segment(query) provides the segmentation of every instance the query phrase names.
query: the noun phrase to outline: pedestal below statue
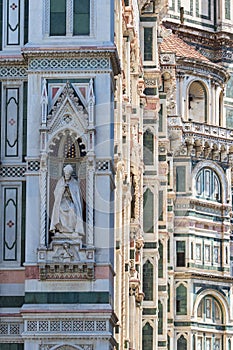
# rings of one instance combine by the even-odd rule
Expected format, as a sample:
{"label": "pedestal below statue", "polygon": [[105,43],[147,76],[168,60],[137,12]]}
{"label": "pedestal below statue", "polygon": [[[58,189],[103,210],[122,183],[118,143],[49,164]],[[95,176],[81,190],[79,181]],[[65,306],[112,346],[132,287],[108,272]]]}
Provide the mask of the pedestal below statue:
{"label": "pedestal below statue", "polygon": [[94,279],[94,247],[85,247],[82,242],[82,236],[77,233],[64,233],[55,233],[49,246],[47,247],[42,247],[38,249],[38,262],[40,273],[40,280],[90,280]]}

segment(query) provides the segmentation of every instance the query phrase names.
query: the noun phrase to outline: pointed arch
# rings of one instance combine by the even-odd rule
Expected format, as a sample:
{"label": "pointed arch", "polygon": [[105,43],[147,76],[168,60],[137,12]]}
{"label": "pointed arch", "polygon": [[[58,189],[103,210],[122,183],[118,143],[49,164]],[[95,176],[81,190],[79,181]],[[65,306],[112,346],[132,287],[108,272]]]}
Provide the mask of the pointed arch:
{"label": "pointed arch", "polygon": [[154,272],[154,265],[147,259],[143,265],[143,284],[144,300],[146,301],[153,300],[153,290]]}
{"label": "pointed arch", "polygon": [[[84,224],[86,221],[86,181],[87,177],[86,170],[86,146],[85,142],[77,133],[72,131],[68,129],[64,129],[63,131],[59,131],[51,140],[49,144],[48,151],[49,149],[48,156],[48,199],[49,197],[47,210],[48,216],[48,227],[50,227],[50,221],[52,214],[52,210],[54,203],[54,192],[58,181],[63,174],[63,169],[65,165],[70,164],[74,169],[73,176],[79,178],[80,187],[83,205],[83,218]],[[51,242],[51,231],[49,234],[48,241]]]}
{"label": "pointed arch", "polygon": [[58,344],[60,345],[56,345],[49,350],[83,350],[83,348],[79,347],[81,346],[66,344]]}
{"label": "pointed arch", "polygon": [[150,188],[147,188],[143,194],[143,229],[145,233],[150,233],[154,231],[154,194],[151,190]]}
{"label": "pointed arch", "polygon": [[187,339],[183,336],[185,335],[181,335],[177,340],[177,350],[187,350]]}
{"label": "pointed arch", "polygon": [[79,135],[83,135],[86,134],[88,125],[88,113],[80,98],[77,95],[76,91],[68,81],[62,91],[60,95],[57,99],[48,117],[48,128],[49,140],[53,138],[58,131],[62,131],[68,128],[74,132],[78,130]]}
{"label": "pointed arch", "polygon": [[152,350],[153,348],[153,328],[150,324],[149,322],[146,322],[143,327],[142,330],[142,345],[143,349]]}
{"label": "pointed arch", "polygon": [[186,315],[187,313],[187,288],[181,283],[176,289],[176,314],[179,315]]}
{"label": "pointed arch", "polygon": [[144,132],[143,137],[143,157],[144,163],[147,167],[148,164],[150,166],[154,164],[154,157],[155,153],[154,149],[155,147],[154,136],[153,131],[152,133],[150,129],[148,129]]}

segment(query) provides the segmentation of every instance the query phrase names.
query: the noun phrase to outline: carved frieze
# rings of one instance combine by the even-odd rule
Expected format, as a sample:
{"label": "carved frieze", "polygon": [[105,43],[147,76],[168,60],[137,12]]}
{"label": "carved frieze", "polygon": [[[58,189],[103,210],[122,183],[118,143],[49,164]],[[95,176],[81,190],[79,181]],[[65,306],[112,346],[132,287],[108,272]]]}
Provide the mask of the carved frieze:
{"label": "carved frieze", "polygon": [[40,280],[90,280],[94,279],[94,249],[86,248],[82,246],[81,238],[72,234],[56,234],[49,248],[44,247],[38,248],[38,261],[40,273]]}

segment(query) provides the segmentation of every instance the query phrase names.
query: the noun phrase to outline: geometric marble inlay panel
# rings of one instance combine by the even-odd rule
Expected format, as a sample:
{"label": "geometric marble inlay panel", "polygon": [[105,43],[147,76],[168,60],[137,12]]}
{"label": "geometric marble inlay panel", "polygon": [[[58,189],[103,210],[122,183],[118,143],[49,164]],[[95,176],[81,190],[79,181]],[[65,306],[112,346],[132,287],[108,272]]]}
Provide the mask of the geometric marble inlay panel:
{"label": "geometric marble inlay panel", "polygon": [[0,170],[0,177],[23,177],[26,171],[26,167],[24,166],[8,166],[4,167],[1,167]]}
{"label": "geometric marble inlay panel", "polygon": [[27,68],[22,66],[17,67],[17,66],[4,66],[0,67],[0,73],[1,79],[7,78],[7,79],[11,77],[18,78],[26,78],[27,76]]}
{"label": "geometric marble inlay panel", "polygon": [[19,89],[17,88],[7,88],[6,91],[6,116],[5,127],[6,133],[5,152],[5,156],[8,157],[17,157],[18,155],[18,147],[19,125]]}
{"label": "geometric marble inlay panel", "polygon": [[20,335],[22,333],[23,329],[23,325],[22,323],[0,322],[0,336],[3,335],[9,335],[13,336],[16,335]]}
{"label": "geometric marble inlay panel", "polygon": [[105,320],[84,320],[76,319],[70,320],[59,320],[27,321],[27,332],[44,332],[52,333],[55,332],[63,333],[72,332],[103,332],[107,331],[107,324]]}
{"label": "geometric marble inlay panel", "polygon": [[31,59],[29,62],[29,69],[32,70],[60,70],[58,69],[67,70],[88,69],[88,70],[103,69],[110,69],[110,62],[108,58],[90,58],[86,57],[88,58],[66,58],[60,59],[56,58],[52,59],[47,58],[39,59]]}
{"label": "geometric marble inlay panel", "polygon": [[8,3],[7,10],[7,16],[8,20],[7,27],[7,45],[19,45],[20,33],[19,34],[20,26],[20,7],[19,0],[10,1],[8,0],[7,3]]}

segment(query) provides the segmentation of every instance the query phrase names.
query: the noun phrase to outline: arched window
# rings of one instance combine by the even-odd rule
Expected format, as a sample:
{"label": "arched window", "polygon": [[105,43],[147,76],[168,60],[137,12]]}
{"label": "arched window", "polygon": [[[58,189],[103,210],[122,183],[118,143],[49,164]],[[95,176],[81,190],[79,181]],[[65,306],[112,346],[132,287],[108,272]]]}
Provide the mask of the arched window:
{"label": "arched window", "polygon": [[158,301],[158,308],[159,312],[158,317],[158,334],[163,334],[163,306],[161,302],[162,301]]}
{"label": "arched window", "polygon": [[154,163],[154,135],[148,130],[146,130],[143,135],[143,156],[144,164],[147,165],[153,165]]}
{"label": "arched window", "polygon": [[149,260],[148,260],[144,263],[143,268],[143,284],[144,300],[146,301],[153,300],[153,275],[154,271],[153,266]]}
{"label": "arched window", "polygon": [[177,349],[180,350],[187,350],[187,340],[185,339],[183,335],[177,340]]}
{"label": "arched window", "polygon": [[229,80],[228,79],[226,90],[226,97],[229,98],[233,98],[233,74]]}
{"label": "arched window", "polygon": [[179,267],[185,267],[185,256],[186,254],[185,250],[186,252],[185,241],[177,241],[176,244],[176,266]]}
{"label": "arched window", "polygon": [[176,290],[176,314],[179,315],[186,315],[187,313],[187,289],[182,283]]}
{"label": "arched window", "polygon": [[163,278],[163,243],[162,245],[161,241],[159,241],[159,254],[158,269],[158,276],[159,278]]}
{"label": "arched window", "polygon": [[196,81],[192,83],[191,83],[188,94],[188,109],[189,119],[192,119],[193,121],[200,122],[207,122],[207,95],[206,90],[204,86],[201,82]]}
{"label": "arched window", "polygon": [[223,316],[221,307],[218,301],[213,297],[209,295],[206,295],[201,301],[198,306],[197,313],[197,317],[201,319],[203,322],[207,322],[221,324],[223,321]]}
{"label": "arched window", "polygon": [[223,126],[223,93],[222,90],[219,96],[219,126]]}
{"label": "arched window", "polygon": [[153,348],[153,327],[147,322],[144,326],[142,330],[142,348],[146,350],[152,350]]}
{"label": "arched window", "polygon": [[220,181],[218,176],[212,169],[208,168],[202,168],[197,175],[196,180],[196,191],[197,197],[220,202],[221,200],[221,188]]}
{"label": "arched window", "polygon": [[143,195],[143,229],[145,233],[153,232],[154,230],[154,196],[150,189],[148,188],[147,188]]}

